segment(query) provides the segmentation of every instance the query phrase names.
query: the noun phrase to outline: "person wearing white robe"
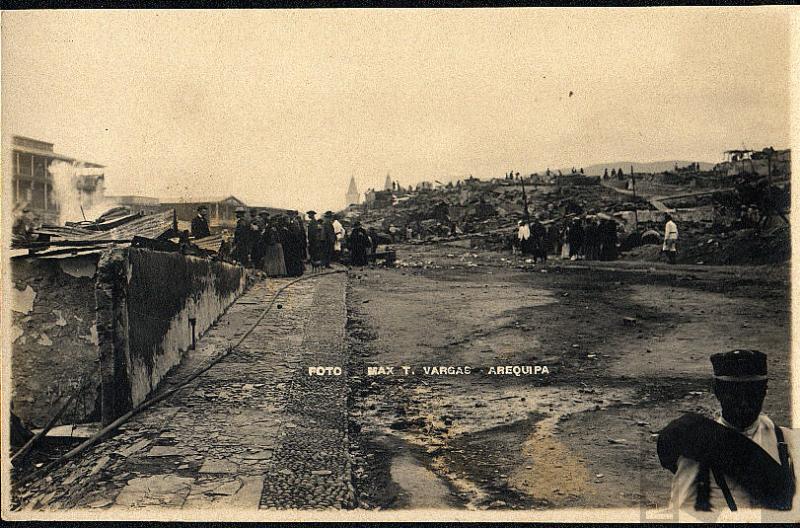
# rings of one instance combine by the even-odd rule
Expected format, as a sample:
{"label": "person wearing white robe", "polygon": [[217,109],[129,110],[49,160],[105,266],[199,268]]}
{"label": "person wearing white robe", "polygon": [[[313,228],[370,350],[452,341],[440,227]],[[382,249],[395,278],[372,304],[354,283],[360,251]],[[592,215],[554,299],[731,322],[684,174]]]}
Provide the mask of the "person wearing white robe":
{"label": "person wearing white robe", "polygon": [[345,236],[345,230],[343,226],[339,221],[338,217],[335,217],[332,223],[334,231],[335,236],[334,247],[334,260],[338,261],[341,254],[342,246],[342,242]]}

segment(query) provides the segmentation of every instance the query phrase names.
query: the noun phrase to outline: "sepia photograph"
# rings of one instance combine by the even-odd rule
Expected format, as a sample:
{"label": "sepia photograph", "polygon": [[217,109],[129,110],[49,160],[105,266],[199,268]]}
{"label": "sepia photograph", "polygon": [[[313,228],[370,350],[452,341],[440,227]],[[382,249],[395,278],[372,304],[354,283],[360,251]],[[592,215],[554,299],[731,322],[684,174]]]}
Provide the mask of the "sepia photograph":
{"label": "sepia photograph", "polygon": [[2,213],[2,516],[4,520],[365,521],[800,521],[800,437],[794,429],[792,322],[792,148],[798,132],[799,11],[788,6],[741,7],[394,9],[19,10],[1,11]]}

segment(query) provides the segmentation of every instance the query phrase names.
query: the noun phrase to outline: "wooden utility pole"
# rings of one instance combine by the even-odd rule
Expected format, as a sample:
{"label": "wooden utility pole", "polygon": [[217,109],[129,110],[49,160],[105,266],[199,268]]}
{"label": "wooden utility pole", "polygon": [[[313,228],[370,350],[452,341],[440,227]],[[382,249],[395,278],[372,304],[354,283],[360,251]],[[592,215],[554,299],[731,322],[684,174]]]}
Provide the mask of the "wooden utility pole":
{"label": "wooden utility pole", "polygon": [[524,218],[526,222],[529,217],[529,213],[526,193],[524,185],[524,178],[518,174],[519,180],[522,186],[522,192],[524,211]]}

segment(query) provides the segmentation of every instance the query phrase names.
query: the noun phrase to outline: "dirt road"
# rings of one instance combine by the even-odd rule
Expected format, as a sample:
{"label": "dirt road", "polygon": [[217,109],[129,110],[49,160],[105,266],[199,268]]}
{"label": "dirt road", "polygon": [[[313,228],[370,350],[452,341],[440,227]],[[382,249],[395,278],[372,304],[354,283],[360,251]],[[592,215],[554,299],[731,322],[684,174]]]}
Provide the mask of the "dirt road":
{"label": "dirt road", "polygon": [[[455,245],[401,246],[397,269],[351,270],[347,296],[350,390],[350,425],[359,503],[362,507],[522,508],[666,506],[671,474],[660,467],[655,451],[655,432],[685,411],[713,412],[716,403],[710,391],[710,353],[737,348],[755,348],[768,353],[771,382],[764,410],[780,424],[790,424],[788,362],[790,345],[788,268],[676,267],[630,262],[611,263],[557,262],[536,266],[510,254],[479,252]],[[539,366],[535,374],[494,374],[503,366]],[[369,366],[395,367],[391,374],[368,375]],[[434,366],[462,368],[449,374],[424,372]]]}

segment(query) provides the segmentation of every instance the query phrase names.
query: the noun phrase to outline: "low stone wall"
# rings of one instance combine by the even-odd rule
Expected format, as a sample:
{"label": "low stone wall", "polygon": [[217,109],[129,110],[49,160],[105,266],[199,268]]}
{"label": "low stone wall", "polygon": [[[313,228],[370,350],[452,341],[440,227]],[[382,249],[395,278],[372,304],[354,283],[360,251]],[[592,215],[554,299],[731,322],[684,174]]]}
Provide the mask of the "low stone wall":
{"label": "low stone wall", "polygon": [[169,370],[180,362],[182,355],[192,344],[192,319],[196,338],[200,337],[245,289],[246,275],[243,268],[231,264],[174,253],[129,249],[129,281],[127,299],[129,335],[128,348],[132,404],[136,405],[146,398]]}
{"label": "low stone wall", "polygon": [[64,402],[86,379],[90,379],[90,386],[65,413],[60,423],[81,422],[99,417],[98,398],[100,383],[98,337],[95,324],[95,301],[94,296],[95,278],[99,254],[58,259],[16,258],[11,260],[11,332],[12,404],[14,412],[30,427],[42,427],[58,407],[57,401],[62,397]]}
{"label": "low stone wall", "polygon": [[246,288],[247,276],[243,267],[193,256],[135,248],[119,248],[96,254],[59,259],[17,258],[12,260],[13,291],[12,368],[14,412],[29,426],[42,426],[54,412],[53,404],[59,395],[69,396],[87,376],[94,378],[90,387],[61,421],[65,423],[98,420],[108,423],[147,398],[171,368],[177,365],[192,343],[193,323],[197,340]]}

